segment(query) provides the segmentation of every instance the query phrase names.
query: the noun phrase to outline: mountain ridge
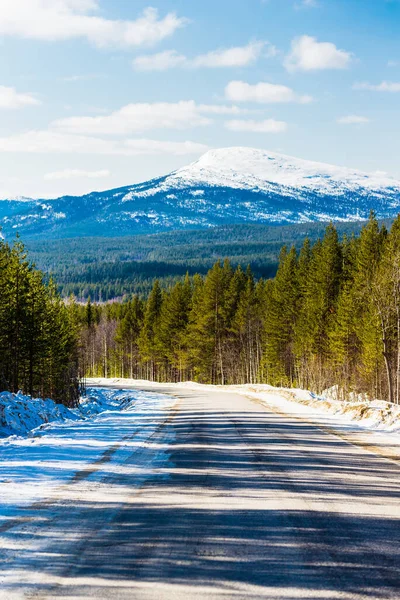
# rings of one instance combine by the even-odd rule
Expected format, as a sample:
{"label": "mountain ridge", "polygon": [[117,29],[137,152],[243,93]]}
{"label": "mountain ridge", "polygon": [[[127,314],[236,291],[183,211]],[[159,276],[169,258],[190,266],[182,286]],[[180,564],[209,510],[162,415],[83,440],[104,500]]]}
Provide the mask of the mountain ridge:
{"label": "mountain ridge", "polygon": [[78,196],[65,196],[51,200],[0,200],[0,223],[6,236],[16,231],[27,237],[66,237],[100,235],[127,235],[185,229],[198,229],[237,223],[268,223],[274,225],[328,221],[353,221],[366,219],[373,209],[379,218],[392,218],[400,211],[400,182],[383,174],[370,174],[360,171],[292,157],[282,154],[250,148],[234,147],[208,151],[198,160],[165,176],[129,186]]}

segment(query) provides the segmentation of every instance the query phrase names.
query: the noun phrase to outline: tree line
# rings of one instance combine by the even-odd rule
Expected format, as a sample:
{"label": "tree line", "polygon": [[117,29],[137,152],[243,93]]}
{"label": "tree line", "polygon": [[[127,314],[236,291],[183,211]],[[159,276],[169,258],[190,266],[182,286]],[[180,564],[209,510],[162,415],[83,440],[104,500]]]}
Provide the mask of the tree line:
{"label": "tree line", "polygon": [[79,397],[79,323],[72,304],[67,308],[59,296],[53,282],[45,283],[44,276],[29,262],[23,245],[18,238],[12,246],[0,239],[0,391],[10,391],[16,393],[20,390],[34,397],[51,398],[68,406],[75,406]]}
{"label": "tree line", "polygon": [[174,382],[189,379],[204,383],[224,384],[265,383],[280,386],[297,386],[318,392],[337,384],[344,398],[353,392],[400,403],[400,217],[395,220],[390,231],[372,215],[359,235],[341,236],[333,225],[328,226],[322,238],[313,243],[306,238],[301,248],[283,246],[276,276],[271,279],[256,278],[251,269],[233,265],[229,260],[217,261],[206,274],[187,275],[163,288],[157,279],[147,297],[135,295],[127,301],[79,304],[61,299],[54,284],[29,262],[24,247],[18,239],[12,246],[0,240],[0,389],[16,392],[20,389],[33,396],[51,397],[72,407],[78,401],[80,380],[85,376],[124,377]]}
{"label": "tree line", "polygon": [[92,376],[143,378],[160,381],[175,381],[193,379],[200,382],[217,384],[266,383],[281,386],[297,386],[318,392],[337,384],[345,398],[351,391],[400,403],[400,217],[395,220],[390,231],[372,215],[359,236],[341,237],[333,225],[328,226],[323,237],[313,244],[306,238],[300,251],[285,247],[281,250],[276,278],[255,280],[251,269],[233,268],[229,261],[217,261],[205,276],[188,277],[163,290],[157,280],[146,300],[135,295],[129,302],[95,305],[90,302],[80,310],[82,358],[85,372]]}

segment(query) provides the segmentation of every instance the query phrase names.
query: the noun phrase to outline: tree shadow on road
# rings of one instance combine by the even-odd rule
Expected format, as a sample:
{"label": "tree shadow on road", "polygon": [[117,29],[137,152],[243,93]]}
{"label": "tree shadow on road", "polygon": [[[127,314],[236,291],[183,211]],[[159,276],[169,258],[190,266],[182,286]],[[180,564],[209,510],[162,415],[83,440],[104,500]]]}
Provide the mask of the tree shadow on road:
{"label": "tree shadow on road", "polygon": [[[206,587],[210,598],[219,594],[226,597],[261,598],[364,598],[400,598],[400,477],[400,469],[397,465],[348,444],[340,439],[304,422],[261,411],[217,411],[205,413],[190,404],[190,397],[183,408],[152,440],[140,462],[146,476],[140,488],[132,486],[139,457],[134,451],[122,472],[115,473],[105,467],[101,499],[71,492],[68,499],[26,509],[26,523],[3,533],[3,541],[19,548],[12,560],[12,570],[23,569],[27,588],[34,593],[39,589],[42,597],[163,598],[171,585],[171,596],[192,597]],[[11,558],[5,554],[0,559],[1,570],[7,574]],[[153,459],[161,450],[169,457],[155,464]],[[12,592],[23,584],[10,581],[5,588]],[[37,573],[47,577],[48,584],[38,585]],[[118,489],[123,495],[123,504],[118,499]]]}

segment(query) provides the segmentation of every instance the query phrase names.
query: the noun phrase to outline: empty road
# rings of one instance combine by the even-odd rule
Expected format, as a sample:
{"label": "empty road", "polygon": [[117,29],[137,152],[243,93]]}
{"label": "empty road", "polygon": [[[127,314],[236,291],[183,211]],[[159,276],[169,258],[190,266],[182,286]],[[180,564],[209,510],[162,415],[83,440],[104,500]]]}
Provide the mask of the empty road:
{"label": "empty road", "polygon": [[[0,598],[65,599],[147,600],[247,599],[400,599],[400,465],[374,454],[305,421],[279,414],[246,397],[221,392],[147,387],[148,391],[172,394],[177,398],[172,410],[151,416],[160,423],[146,445],[134,449],[121,470],[106,470],[102,483],[84,484],[85,475],[76,474],[65,493],[27,509],[27,522],[2,533],[8,549],[1,569],[18,573],[17,579],[0,579]],[[96,485],[108,492],[100,496]]]}

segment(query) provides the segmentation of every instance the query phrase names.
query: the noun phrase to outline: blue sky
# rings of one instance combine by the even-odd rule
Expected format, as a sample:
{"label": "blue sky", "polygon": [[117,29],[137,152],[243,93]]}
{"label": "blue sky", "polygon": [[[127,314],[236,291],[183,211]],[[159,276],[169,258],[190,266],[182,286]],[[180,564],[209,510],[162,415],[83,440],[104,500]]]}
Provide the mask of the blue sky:
{"label": "blue sky", "polygon": [[400,2],[396,0],[161,0],[150,2],[139,0],[0,0],[0,197],[19,195],[48,197],[122,186],[163,174],[191,162],[209,148],[243,145],[263,148],[305,158],[372,171],[384,171],[400,179]]}

